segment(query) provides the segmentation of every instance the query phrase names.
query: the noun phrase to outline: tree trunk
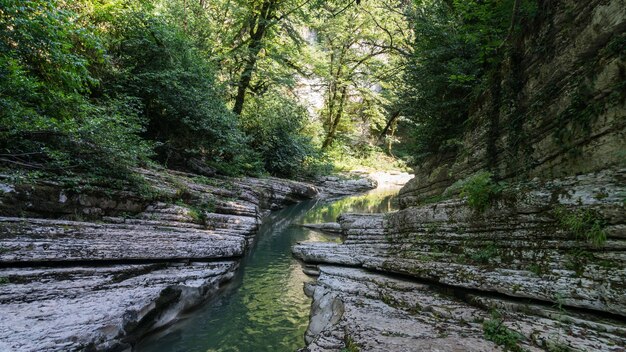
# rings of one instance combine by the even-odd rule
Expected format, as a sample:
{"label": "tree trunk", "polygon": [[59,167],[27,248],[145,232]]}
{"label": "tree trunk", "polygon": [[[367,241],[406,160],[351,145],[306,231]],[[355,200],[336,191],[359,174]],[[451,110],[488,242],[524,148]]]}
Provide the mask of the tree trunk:
{"label": "tree trunk", "polygon": [[343,112],[343,108],[346,98],[347,90],[347,86],[344,85],[341,91],[340,100],[336,115],[332,122],[332,126],[330,126],[328,133],[322,145],[322,149],[326,149],[327,147],[331,145],[334,139],[338,125],[341,119]]}
{"label": "tree trunk", "polygon": [[380,134],[377,140],[377,144],[379,144],[382,142],[381,141],[392,125],[395,120],[399,117],[400,113],[400,111],[395,111],[388,121],[382,132]]}
{"label": "tree trunk", "polygon": [[239,80],[237,94],[233,110],[235,114],[240,115],[243,109],[246,93],[249,87],[256,64],[258,59],[258,55],[263,46],[263,42],[266,32],[269,27],[275,6],[275,0],[265,0],[262,5],[260,13],[254,16],[250,24],[250,33],[251,39],[248,48],[248,57],[246,60],[246,64]]}

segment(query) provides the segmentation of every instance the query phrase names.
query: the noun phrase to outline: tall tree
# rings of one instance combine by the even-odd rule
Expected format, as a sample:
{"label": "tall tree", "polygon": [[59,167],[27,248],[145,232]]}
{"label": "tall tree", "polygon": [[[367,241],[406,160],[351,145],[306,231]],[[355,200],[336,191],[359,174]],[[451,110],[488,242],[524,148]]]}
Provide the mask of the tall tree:
{"label": "tall tree", "polygon": [[386,107],[392,106],[393,94],[389,88],[391,82],[397,81],[401,72],[396,65],[398,58],[406,54],[406,48],[410,32],[405,13],[409,5],[385,0],[363,2],[358,6],[346,7],[343,2],[329,2],[319,10],[319,20],[315,25],[319,40],[318,68],[317,73],[322,79],[325,89],[325,105],[321,115],[325,130],[322,148],[328,148],[336,138],[343,123],[349,129],[359,122],[376,130],[385,125]]}

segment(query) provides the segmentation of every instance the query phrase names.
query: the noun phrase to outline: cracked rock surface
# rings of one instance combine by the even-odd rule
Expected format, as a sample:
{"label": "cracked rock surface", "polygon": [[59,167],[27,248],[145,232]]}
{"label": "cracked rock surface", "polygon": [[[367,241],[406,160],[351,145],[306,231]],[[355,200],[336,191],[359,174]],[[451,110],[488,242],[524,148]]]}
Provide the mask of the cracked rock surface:
{"label": "cracked rock surface", "polygon": [[[343,214],[339,219],[344,243],[300,243],[293,247],[293,254],[307,264],[307,273],[320,275],[316,286],[307,289],[314,299],[310,329],[307,335],[311,351],[335,351],[357,342],[364,352],[382,350],[385,345],[394,346],[394,350],[411,350],[409,346],[420,346],[425,350],[472,350],[465,346],[445,343],[464,339],[434,341],[440,337],[419,333],[430,330],[418,324],[411,326],[403,319],[432,319],[430,311],[449,312],[451,302],[462,308],[453,314],[457,322],[448,321],[448,333],[484,340],[483,321],[492,320],[488,311],[497,310],[509,329],[520,334],[519,345],[529,350],[563,348],[578,351],[623,351],[626,344],[626,241],[624,230],[626,214],[620,194],[626,193],[626,169],[575,176],[546,182],[521,183],[519,196],[514,202],[505,201],[480,214],[468,207],[464,200],[453,199],[384,214]],[[581,212],[589,212],[601,219],[607,238],[602,244],[595,244],[574,234],[571,229],[563,226],[555,214],[557,210],[575,218]],[[466,315],[476,317],[481,323],[473,326],[478,330],[459,331],[473,319],[457,318]],[[437,293],[442,291],[427,286],[425,282],[435,283],[449,291],[445,299]],[[400,322],[396,311],[391,308],[413,311],[418,317],[403,316]],[[411,289],[394,289],[398,274]],[[321,307],[335,307],[335,313],[318,313]],[[494,349],[486,345],[475,344],[485,351]],[[364,306],[375,309],[357,314]],[[319,323],[320,315],[327,321],[336,323]],[[426,326],[436,326],[436,321],[429,321]],[[463,300],[452,299],[461,295]],[[598,192],[607,196],[597,197]]]}
{"label": "cracked rock surface", "polygon": [[[274,178],[209,178],[168,170],[138,170],[139,174],[157,191],[158,199],[150,201],[129,191],[92,188],[84,191],[65,189],[51,182],[13,185],[0,176],[0,317],[0,351],[129,351],[135,343],[149,332],[174,322],[180,313],[204,302],[215,294],[223,283],[232,278],[239,262],[254,240],[254,235],[267,212],[304,200],[320,196],[319,188],[310,184]],[[338,181],[333,184],[349,192],[361,192],[370,181]]]}

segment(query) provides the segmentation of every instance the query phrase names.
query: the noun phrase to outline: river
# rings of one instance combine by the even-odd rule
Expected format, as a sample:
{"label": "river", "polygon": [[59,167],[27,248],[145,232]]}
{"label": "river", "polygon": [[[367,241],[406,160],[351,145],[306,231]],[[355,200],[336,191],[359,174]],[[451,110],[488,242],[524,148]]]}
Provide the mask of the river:
{"label": "river", "polygon": [[151,336],[136,347],[136,352],[238,352],[293,351],[304,346],[304,334],[307,327],[311,301],[303,292],[303,283],[314,279],[303,273],[299,262],[292,257],[291,246],[300,241],[341,241],[335,236],[327,235],[304,228],[299,224],[335,221],[338,215],[345,212],[387,212],[393,210],[392,198],[399,189],[377,189],[364,194],[347,197],[332,201],[309,201],[300,203],[271,214],[265,219],[256,237],[256,243],[240,265],[240,269],[232,281],[226,284],[216,297],[199,308],[181,317],[179,321],[165,330]]}

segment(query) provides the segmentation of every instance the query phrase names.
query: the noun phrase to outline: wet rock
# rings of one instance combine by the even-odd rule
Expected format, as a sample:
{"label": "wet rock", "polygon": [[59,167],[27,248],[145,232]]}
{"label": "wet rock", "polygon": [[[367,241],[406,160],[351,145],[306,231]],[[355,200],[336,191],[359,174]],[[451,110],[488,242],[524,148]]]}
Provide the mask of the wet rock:
{"label": "wet rock", "polygon": [[28,268],[0,269],[0,276],[10,282],[0,285],[0,351],[35,351],[122,350],[129,347],[146,332],[169,324],[183,311],[201,303],[218,289],[221,283],[231,278],[237,265],[232,261],[210,263],[123,265],[111,265],[94,267],[38,268]]}
{"label": "wet rock", "polygon": [[333,234],[341,234],[341,227],[339,223],[331,222],[331,223],[309,224],[304,224],[302,225],[303,227],[323,232]]}

